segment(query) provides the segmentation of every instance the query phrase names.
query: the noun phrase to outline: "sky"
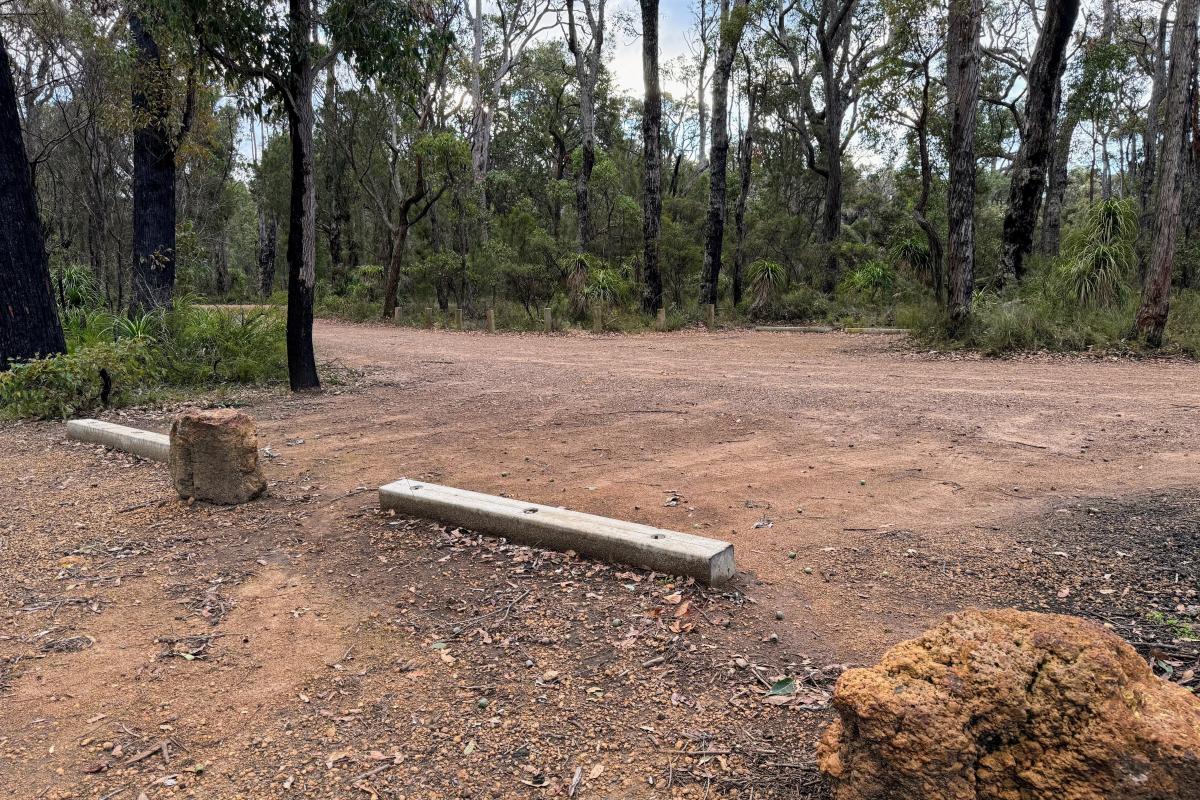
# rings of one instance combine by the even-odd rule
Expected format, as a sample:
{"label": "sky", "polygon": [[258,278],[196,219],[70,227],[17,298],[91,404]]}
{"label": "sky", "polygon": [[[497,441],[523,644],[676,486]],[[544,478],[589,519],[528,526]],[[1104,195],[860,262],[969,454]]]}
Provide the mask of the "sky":
{"label": "sky", "polygon": [[[688,42],[689,33],[695,25],[694,3],[690,0],[660,0],[660,66],[679,56],[690,53]],[[618,86],[630,93],[640,95],[643,90],[641,39],[627,30],[615,29],[609,36],[614,45],[612,60],[607,64]],[[631,19],[636,30],[640,32],[640,6],[636,0],[617,0],[612,11],[626,16]],[[684,87],[672,86],[664,80],[664,88],[678,95]]]}

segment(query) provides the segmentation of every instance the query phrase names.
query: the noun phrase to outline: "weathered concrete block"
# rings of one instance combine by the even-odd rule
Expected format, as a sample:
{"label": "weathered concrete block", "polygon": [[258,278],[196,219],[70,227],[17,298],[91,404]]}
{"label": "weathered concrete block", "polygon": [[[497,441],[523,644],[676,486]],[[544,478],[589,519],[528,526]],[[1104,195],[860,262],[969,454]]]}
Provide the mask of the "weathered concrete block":
{"label": "weathered concrete block", "polygon": [[180,497],[197,499],[220,504],[236,504],[246,502],[260,495],[267,485],[258,463],[258,448],[255,424],[251,417],[233,408],[183,412],[176,417],[171,428],[169,466],[173,484]]}
{"label": "weathered concrete block", "polygon": [[103,445],[148,459],[164,462],[168,460],[169,446],[169,439],[167,435],[93,419],[79,419],[67,421],[67,437],[73,440]]}
{"label": "weathered concrete block", "polygon": [[423,482],[403,479],[380,487],[380,507],[449,524],[462,526],[481,533],[503,536],[517,542],[561,551],[570,550],[611,563],[629,563],[669,574],[690,576],[709,584],[720,584],[734,576],[734,547],[727,542],[584,513]]}

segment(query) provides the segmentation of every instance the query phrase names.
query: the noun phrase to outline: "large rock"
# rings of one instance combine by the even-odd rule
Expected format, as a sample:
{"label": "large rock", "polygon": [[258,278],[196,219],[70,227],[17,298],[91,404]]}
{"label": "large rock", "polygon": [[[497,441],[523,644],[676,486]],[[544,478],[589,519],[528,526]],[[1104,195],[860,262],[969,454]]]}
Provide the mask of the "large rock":
{"label": "large rock", "polygon": [[251,417],[233,408],[183,412],[176,417],[171,427],[169,465],[174,486],[181,498],[191,498],[222,504],[236,504],[246,502],[261,494],[267,485],[258,464],[258,449],[255,423]]}
{"label": "large rock", "polygon": [[1200,701],[1184,688],[1158,679],[1129,645],[1097,625],[1073,617],[1004,610],[960,612],[920,637],[890,649],[875,668],[848,670],[837,683],[833,701],[839,715],[818,746],[819,766],[831,779],[836,800],[1190,800],[1200,799]]}

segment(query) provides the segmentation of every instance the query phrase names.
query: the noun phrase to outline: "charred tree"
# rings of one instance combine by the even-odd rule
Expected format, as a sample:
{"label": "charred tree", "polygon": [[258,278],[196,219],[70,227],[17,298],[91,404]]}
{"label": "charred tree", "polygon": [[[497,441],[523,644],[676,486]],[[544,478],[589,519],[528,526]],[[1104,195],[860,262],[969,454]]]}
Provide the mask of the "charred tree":
{"label": "charred tree", "polygon": [[1064,0],[1048,4],[1027,77],[1027,97],[1021,143],[1013,163],[1008,207],[1003,225],[1001,275],[1004,280],[1020,280],[1024,274],[1024,260],[1030,251],[1052,154],[1056,105],[1066,49],[1078,14],[1079,0]]}
{"label": "charred tree", "polygon": [[0,278],[4,284],[4,302],[0,304],[0,370],[7,370],[13,362],[65,352],[65,341],[52,293],[48,262],[29,164],[22,137],[20,119],[6,43],[0,35],[0,220]]}
{"label": "charred tree", "polygon": [[662,305],[663,291],[659,260],[659,244],[662,208],[661,153],[662,100],[659,71],[659,0],[641,0],[643,69],[645,90],[642,124],[644,159],[643,240],[644,265],[643,310],[652,315]]}

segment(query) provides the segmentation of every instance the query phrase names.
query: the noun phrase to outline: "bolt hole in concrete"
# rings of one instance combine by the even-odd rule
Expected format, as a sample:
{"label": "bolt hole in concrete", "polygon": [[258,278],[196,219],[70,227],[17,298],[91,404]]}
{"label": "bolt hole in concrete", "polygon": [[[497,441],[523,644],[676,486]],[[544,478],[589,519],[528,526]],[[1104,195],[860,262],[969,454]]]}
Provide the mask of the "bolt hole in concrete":
{"label": "bolt hole in concrete", "polygon": [[526,514],[532,514],[537,513],[538,509],[536,508],[528,508],[524,510],[525,515]]}
{"label": "bolt hole in concrete", "polygon": [[657,533],[651,535],[651,538],[657,540],[663,539],[665,538],[665,534]]}

